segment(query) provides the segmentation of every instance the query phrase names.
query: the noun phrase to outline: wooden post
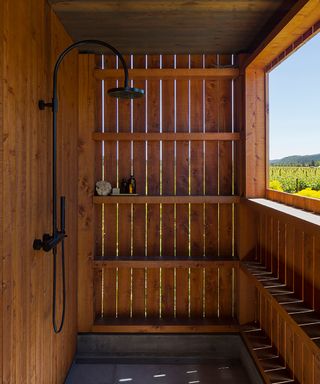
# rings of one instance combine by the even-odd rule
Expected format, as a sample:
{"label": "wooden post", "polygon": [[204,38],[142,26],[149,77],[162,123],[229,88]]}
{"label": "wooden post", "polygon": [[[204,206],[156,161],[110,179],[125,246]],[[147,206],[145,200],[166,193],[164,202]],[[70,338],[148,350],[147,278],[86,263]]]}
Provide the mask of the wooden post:
{"label": "wooden post", "polygon": [[96,128],[96,81],[93,76],[93,71],[95,67],[95,57],[88,55],[79,55],[79,112],[78,167],[79,171],[78,184],[78,280],[78,332],[90,332],[93,324],[93,281],[92,260],[94,257],[94,247],[95,243],[94,234],[94,209],[92,198],[94,193],[95,177],[93,170],[95,166],[95,143],[92,139],[92,133]]}

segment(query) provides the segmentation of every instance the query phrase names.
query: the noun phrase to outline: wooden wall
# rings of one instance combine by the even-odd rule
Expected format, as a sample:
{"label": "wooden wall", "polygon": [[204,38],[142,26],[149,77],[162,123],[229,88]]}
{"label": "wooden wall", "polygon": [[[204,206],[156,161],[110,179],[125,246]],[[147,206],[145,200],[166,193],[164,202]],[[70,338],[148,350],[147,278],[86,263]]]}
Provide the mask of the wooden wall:
{"label": "wooden wall", "polygon": [[[139,330],[149,331],[161,321],[166,324],[171,321],[181,325],[204,320],[230,323],[236,317],[235,308],[236,257],[234,236],[235,227],[235,208],[238,198],[236,148],[240,139],[234,121],[234,83],[231,75],[219,75],[215,78],[193,78],[188,69],[224,71],[223,66],[232,66],[233,57],[224,55],[187,55],[167,56],[154,55],[125,57],[132,70],[133,85],[146,90],[146,97],[133,101],[116,100],[107,96],[107,89],[117,86],[115,57],[106,57],[104,65],[108,72],[96,70],[97,84],[84,75],[83,91],[88,93],[88,100],[96,98],[97,112],[85,101],[83,114],[92,113],[95,126],[90,123],[90,128],[96,133],[90,137],[97,142],[89,144],[88,124],[80,125],[81,154],[79,205],[82,216],[79,221],[79,270],[83,278],[79,287],[79,317],[82,331],[108,331],[121,330],[117,325],[129,325],[123,331],[138,330],[130,325],[140,325]],[[132,170],[137,180],[137,197],[93,197],[94,182],[103,178],[118,187],[122,178],[128,178]],[[86,66],[91,65],[91,72],[94,63],[82,59],[81,69],[87,74]],[[134,76],[144,71],[146,78]],[[177,75],[165,71],[175,69]],[[194,137],[201,133],[201,139]],[[100,326],[92,328],[93,323]],[[141,326],[148,324],[151,328]]]}
{"label": "wooden wall", "polygon": [[44,0],[1,0],[0,7],[0,112],[1,147],[0,151],[1,179],[1,236],[1,288],[0,345],[0,382],[5,383],[62,383],[73,357],[76,339],[76,282],[77,270],[76,266],[77,186],[77,90],[77,55],[73,54],[65,60],[60,72],[59,147],[59,190],[67,196],[67,216],[66,221],[68,236],[66,243],[67,283],[67,304],[66,321],[63,331],[59,336],[53,333],[51,322],[52,312],[52,255],[32,250],[33,239],[51,231],[51,111],[39,111],[37,104],[40,98],[50,100],[52,93],[52,68],[57,56],[71,41],[54,14]]}
{"label": "wooden wall", "polygon": [[249,262],[241,263],[241,270],[246,276],[242,279],[247,281],[249,294],[251,310],[246,320],[255,320],[268,336],[278,355],[283,358],[292,378],[301,383],[314,384],[318,382],[320,371],[319,360],[320,356],[319,343],[320,304],[319,299],[320,286],[319,267],[320,241],[319,216],[265,200],[264,204],[257,201],[248,202],[246,205],[253,221],[253,236],[256,240],[254,257]]}

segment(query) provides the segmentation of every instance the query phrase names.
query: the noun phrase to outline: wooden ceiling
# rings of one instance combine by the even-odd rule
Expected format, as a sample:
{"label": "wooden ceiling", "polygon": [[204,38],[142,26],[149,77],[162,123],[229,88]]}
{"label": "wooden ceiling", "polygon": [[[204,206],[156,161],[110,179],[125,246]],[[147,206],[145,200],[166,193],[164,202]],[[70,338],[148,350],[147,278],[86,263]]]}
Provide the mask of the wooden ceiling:
{"label": "wooden ceiling", "polygon": [[49,0],[53,8],[72,38],[76,41],[83,39],[99,39],[111,43],[124,54],[134,53],[139,54],[207,53],[211,52],[224,53],[250,52],[297,1],[293,0],[219,0],[215,1],[205,0],[148,0]]}

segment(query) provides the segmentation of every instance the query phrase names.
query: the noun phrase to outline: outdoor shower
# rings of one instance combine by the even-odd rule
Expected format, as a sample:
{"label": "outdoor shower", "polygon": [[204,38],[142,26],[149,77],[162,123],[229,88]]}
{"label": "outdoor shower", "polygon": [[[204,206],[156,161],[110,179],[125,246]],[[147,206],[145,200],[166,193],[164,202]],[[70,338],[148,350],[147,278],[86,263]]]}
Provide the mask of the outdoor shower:
{"label": "outdoor shower", "polygon": [[[65,205],[66,203],[64,195],[60,197],[60,208],[61,212],[60,219],[60,230],[58,229],[57,220],[57,123],[58,101],[57,83],[58,79],[58,71],[61,63],[66,55],[75,48],[86,45],[95,45],[109,49],[120,59],[124,72],[124,87],[115,88],[108,90],[108,94],[113,97],[119,98],[132,99],[138,98],[144,96],[144,90],[129,87],[128,69],[123,57],[117,49],[105,42],[97,40],[82,40],[71,45],[62,52],[56,61],[53,74],[53,93],[52,102],[47,103],[43,100],[39,100],[39,109],[43,110],[47,107],[51,108],[53,113],[52,124],[52,234],[44,233],[41,239],[35,239],[32,247],[36,250],[42,250],[48,252],[52,250],[53,256],[53,287],[52,310],[52,321],[54,332],[57,333],[61,332],[64,323],[66,303],[65,263],[64,252],[64,241],[67,236],[65,230]],[[56,305],[57,249],[59,243],[61,243],[61,262],[62,284],[62,312],[60,324],[57,327],[56,320]]]}

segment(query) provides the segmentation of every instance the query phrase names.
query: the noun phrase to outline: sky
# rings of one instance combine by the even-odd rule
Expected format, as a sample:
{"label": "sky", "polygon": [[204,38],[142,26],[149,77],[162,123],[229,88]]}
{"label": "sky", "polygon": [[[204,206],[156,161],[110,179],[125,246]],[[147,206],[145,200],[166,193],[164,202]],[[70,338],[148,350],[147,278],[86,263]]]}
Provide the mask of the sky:
{"label": "sky", "polygon": [[277,67],[269,73],[269,109],[270,117],[269,124],[270,140],[269,144],[270,150],[270,159],[278,159],[292,155],[298,155],[315,154],[320,153],[320,32]]}

